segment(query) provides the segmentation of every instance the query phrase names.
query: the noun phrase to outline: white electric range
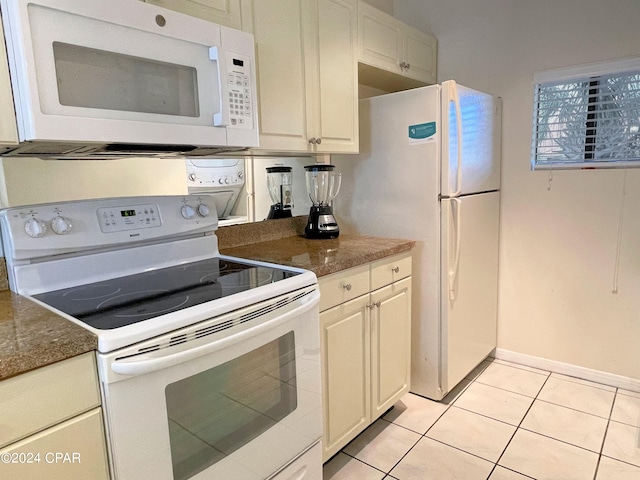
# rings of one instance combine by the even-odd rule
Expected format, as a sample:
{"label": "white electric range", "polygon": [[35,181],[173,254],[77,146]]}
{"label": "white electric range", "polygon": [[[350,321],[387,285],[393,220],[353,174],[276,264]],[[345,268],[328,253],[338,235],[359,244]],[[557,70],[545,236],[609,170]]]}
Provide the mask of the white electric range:
{"label": "white electric range", "polygon": [[3,243],[11,290],[28,297],[94,333],[98,339],[97,359],[109,445],[112,476],[117,479],[148,477],[156,479],[219,478],[249,479],[286,478],[298,471],[303,479],[322,478],[320,437],[322,432],[318,310],[319,292],[315,275],[309,271],[219,255],[215,232],[218,221],[212,197],[205,195],[181,196],[113,198],[9,208],[0,212]]}

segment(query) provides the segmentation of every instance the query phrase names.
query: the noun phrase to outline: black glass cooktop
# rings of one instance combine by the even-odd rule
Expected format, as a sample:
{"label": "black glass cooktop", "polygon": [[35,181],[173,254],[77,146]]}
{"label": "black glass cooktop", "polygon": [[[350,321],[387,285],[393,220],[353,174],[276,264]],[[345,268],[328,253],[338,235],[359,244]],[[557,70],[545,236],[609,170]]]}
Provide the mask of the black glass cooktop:
{"label": "black glass cooktop", "polygon": [[158,316],[248,290],[294,276],[299,273],[274,268],[259,266],[216,258],[205,260],[141,273],[100,282],[34,295],[35,298],[97,329],[113,329],[146,320]]}

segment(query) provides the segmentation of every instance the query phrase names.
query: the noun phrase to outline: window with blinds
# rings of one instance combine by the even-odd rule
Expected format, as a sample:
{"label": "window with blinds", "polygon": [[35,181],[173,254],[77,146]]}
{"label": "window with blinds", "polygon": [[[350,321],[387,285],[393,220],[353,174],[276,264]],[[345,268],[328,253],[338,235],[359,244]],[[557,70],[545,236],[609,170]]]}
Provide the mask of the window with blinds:
{"label": "window with blinds", "polygon": [[640,57],[538,73],[534,78],[534,101],[532,155],[532,169],[573,168],[640,167]]}

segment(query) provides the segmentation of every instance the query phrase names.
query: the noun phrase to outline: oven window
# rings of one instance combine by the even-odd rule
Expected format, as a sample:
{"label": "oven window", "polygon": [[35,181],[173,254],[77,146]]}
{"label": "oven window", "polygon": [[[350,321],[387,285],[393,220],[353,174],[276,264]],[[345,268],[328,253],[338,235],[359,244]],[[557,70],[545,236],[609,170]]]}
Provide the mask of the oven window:
{"label": "oven window", "polygon": [[197,72],[195,68],[78,46],[54,41],[53,45],[59,100],[61,105],[77,107],[194,117],[198,115]]}
{"label": "oven window", "polygon": [[204,372],[168,385],[165,390],[168,416],[171,451],[174,479],[187,479],[214,464],[260,435],[295,410],[297,405],[295,347],[294,333],[290,332],[285,335],[246,354]]}

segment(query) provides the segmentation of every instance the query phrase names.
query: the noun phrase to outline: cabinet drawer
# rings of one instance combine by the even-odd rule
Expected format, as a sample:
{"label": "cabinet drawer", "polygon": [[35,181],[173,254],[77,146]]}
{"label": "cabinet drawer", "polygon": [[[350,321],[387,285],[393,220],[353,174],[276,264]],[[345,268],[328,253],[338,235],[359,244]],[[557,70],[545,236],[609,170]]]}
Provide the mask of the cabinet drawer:
{"label": "cabinet drawer", "polygon": [[371,289],[375,290],[389,284],[407,277],[411,276],[412,270],[412,258],[411,253],[407,252],[379,260],[371,264]]}
{"label": "cabinet drawer", "polygon": [[100,397],[94,355],[93,353],[86,353],[67,360],[43,367],[0,382],[0,447],[47,428],[100,405]]}
{"label": "cabinet drawer", "polygon": [[321,294],[320,303],[320,312],[350,300],[369,292],[369,264],[364,265],[319,278],[319,285]]}
{"label": "cabinet drawer", "polygon": [[107,480],[109,475],[101,408],[92,410],[0,450],[3,460],[0,470],[4,478],[27,480],[47,479],[74,480]]}

